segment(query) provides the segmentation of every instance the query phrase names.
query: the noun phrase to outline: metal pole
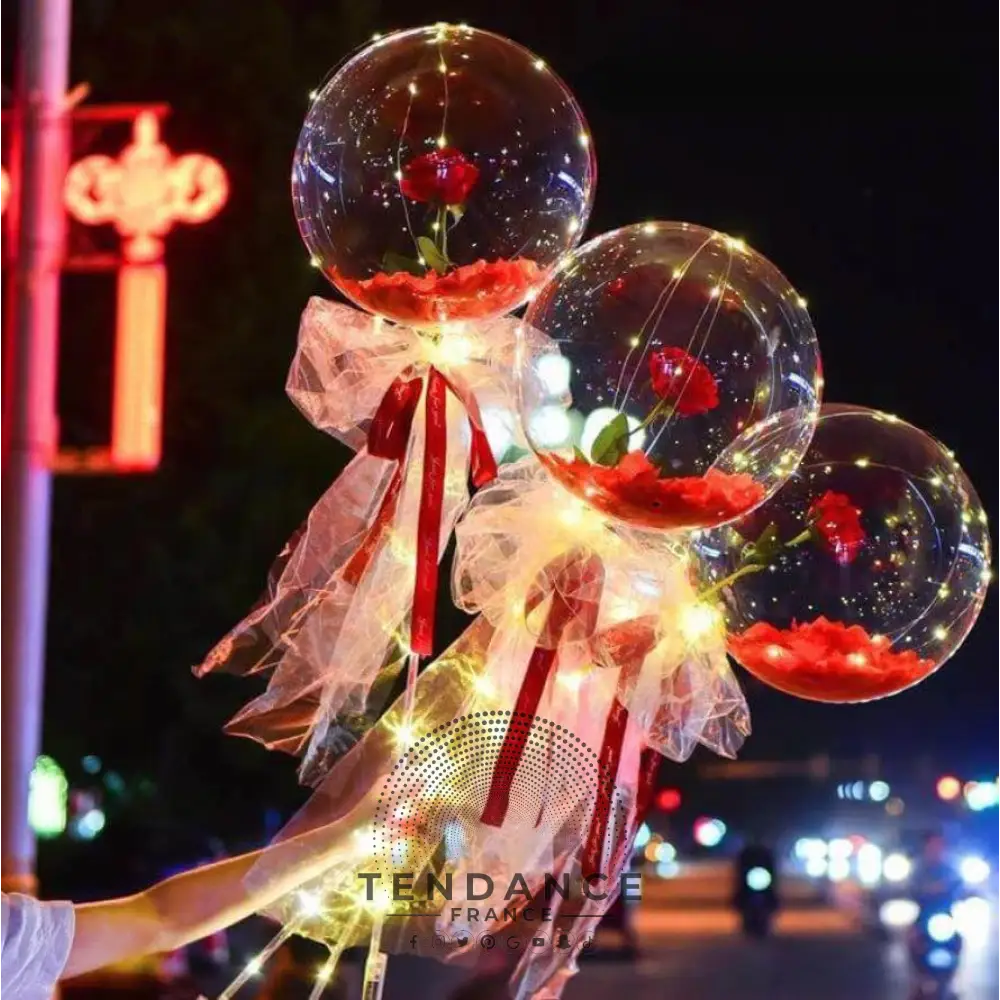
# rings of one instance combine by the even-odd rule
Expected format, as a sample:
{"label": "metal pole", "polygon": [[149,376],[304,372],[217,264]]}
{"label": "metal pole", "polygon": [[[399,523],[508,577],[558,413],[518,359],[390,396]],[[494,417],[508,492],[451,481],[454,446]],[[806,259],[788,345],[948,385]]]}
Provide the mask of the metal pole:
{"label": "metal pole", "polygon": [[59,309],[59,280],[65,229],[62,190],[68,164],[69,118],[66,110],[71,0],[21,0],[19,49],[15,98],[17,162],[15,180],[19,211],[12,284],[8,286],[8,373],[5,379],[2,532],[2,694],[0,698],[2,757],[0,856],[4,889],[34,890],[35,841],[28,822],[29,776],[39,749],[44,666],[51,489],[50,465],[57,446],[56,387]]}

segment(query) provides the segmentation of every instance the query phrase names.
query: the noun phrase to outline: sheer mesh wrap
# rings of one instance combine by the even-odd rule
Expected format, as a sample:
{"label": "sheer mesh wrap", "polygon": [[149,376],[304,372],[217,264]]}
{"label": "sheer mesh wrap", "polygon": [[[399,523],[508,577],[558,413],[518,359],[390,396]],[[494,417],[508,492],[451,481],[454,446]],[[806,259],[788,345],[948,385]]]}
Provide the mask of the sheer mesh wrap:
{"label": "sheer mesh wrap", "polygon": [[423,381],[432,368],[442,374],[449,388],[445,398],[446,443],[439,554],[467,500],[472,418],[503,427],[507,440],[515,437],[506,375],[514,349],[516,322],[505,319],[444,333],[439,342],[347,307],[313,298],[302,316],[297,349],[287,381],[288,394],[313,425],[360,451],[311,511],[306,521],[284,547],[270,573],[264,594],[254,609],[215,646],[195,672],[199,675],[218,670],[244,674],[271,672],[266,691],[243,708],[227,726],[229,732],[254,738],[271,747],[305,755],[303,777],[322,771],[323,760],[344,750],[377,716],[405,653],[415,586],[415,555],[425,447],[424,410],[413,397],[410,428],[388,423],[389,434],[407,431],[400,462],[370,455],[367,443],[375,414],[397,385],[414,386],[422,401]]}

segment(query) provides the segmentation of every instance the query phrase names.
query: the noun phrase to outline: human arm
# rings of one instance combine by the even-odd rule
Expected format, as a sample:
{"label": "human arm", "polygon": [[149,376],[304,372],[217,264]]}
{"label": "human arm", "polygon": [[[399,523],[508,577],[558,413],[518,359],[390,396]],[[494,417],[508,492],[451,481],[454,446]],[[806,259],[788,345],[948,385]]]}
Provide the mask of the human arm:
{"label": "human arm", "polygon": [[[173,876],[136,895],[75,906],[76,929],[63,977],[72,977],[100,967],[144,954],[173,950],[250,916],[301,884],[321,875],[336,857],[352,824],[346,819],[263,849],[208,865]],[[262,884],[248,883],[247,875],[266,855],[272,875]]]}

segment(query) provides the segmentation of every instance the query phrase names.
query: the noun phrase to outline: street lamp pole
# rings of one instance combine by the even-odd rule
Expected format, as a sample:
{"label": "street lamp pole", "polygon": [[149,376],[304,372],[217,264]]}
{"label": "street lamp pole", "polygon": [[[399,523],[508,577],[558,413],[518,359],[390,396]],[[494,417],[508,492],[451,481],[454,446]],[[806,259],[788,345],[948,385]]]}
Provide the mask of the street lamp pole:
{"label": "street lamp pole", "polygon": [[7,295],[2,490],[2,714],[2,825],[0,829],[0,856],[4,889],[34,890],[35,841],[27,819],[30,774],[39,749],[44,669],[52,467],[57,446],[56,385],[59,325],[59,283],[65,232],[62,190],[68,164],[69,114],[66,105],[71,25],[71,0],[21,0],[13,151],[16,244]]}

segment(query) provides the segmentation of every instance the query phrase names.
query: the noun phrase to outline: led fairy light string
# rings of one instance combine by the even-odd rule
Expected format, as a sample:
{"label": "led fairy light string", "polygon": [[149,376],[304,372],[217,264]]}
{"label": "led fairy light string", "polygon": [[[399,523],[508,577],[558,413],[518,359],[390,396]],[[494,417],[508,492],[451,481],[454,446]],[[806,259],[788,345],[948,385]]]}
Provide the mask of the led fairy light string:
{"label": "led fairy light string", "polygon": [[299,928],[299,923],[291,921],[282,926],[266,945],[255,956],[249,960],[243,969],[228,986],[218,995],[218,1000],[230,1000],[252,979],[258,976],[266,963],[271,957]]}

